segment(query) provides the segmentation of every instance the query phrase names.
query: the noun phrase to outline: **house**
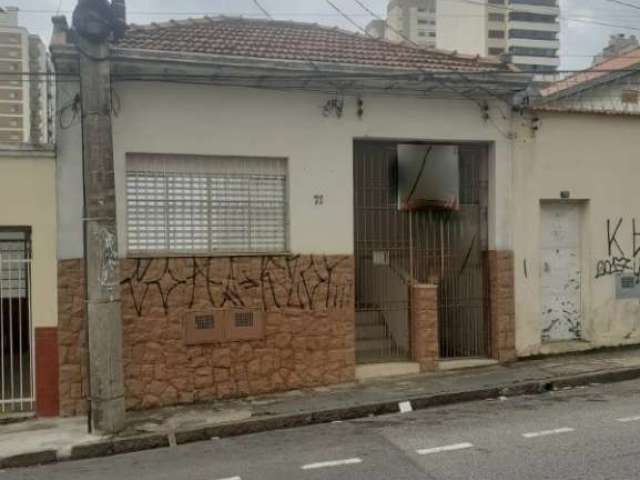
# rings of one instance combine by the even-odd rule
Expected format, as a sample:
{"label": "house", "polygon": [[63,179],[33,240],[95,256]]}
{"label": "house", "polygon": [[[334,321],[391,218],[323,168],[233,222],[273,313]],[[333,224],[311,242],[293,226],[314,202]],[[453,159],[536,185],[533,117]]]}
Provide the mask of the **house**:
{"label": "house", "polygon": [[[433,370],[446,359],[514,360],[512,145],[508,134],[512,114],[504,103],[527,82],[500,62],[394,44],[319,25],[219,17],[129,27],[112,49],[114,167],[122,277],[122,305],[127,409],[138,409],[348,382],[359,376],[384,373],[387,368],[406,373]],[[85,411],[83,310],[82,151],[77,76],[78,55],[64,18],[56,18],[51,51],[58,74],[66,79],[58,84],[58,104],[64,106],[57,146],[57,160],[60,412],[67,416]],[[420,181],[427,160],[460,179],[446,192],[428,178]],[[417,192],[434,187],[435,209],[416,209]]]}
{"label": "house", "polygon": [[3,207],[0,211],[0,416],[35,412],[44,416],[58,415],[57,325],[56,198],[56,179],[55,152],[51,142],[53,133],[51,64],[46,48],[40,39],[18,24],[18,9],[14,7],[0,8],[0,123],[0,197]]}
{"label": "house", "polygon": [[4,206],[0,212],[0,415],[33,412],[45,416],[58,415],[57,322],[56,233],[55,154],[52,146],[2,145],[0,149],[0,200]]}
{"label": "house", "polygon": [[513,199],[515,206],[513,221],[515,265],[516,315],[516,343],[519,356],[564,352],[639,343],[640,339],[640,310],[638,305],[640,276],[638,265],[639,228],[637,207],[639,203],[637,184],[640,119],[638,105],[638,67],[640,63],[640,49],[636,48],[546,87],[537,98],[532,98],[527,113],[514,118],[514,170]]}

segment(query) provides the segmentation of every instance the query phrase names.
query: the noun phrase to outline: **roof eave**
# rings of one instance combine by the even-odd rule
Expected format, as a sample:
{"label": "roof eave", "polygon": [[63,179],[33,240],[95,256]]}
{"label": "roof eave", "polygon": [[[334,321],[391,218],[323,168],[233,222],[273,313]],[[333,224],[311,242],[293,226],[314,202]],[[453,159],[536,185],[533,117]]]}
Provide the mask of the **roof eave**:
{"label": "roof eave", "polygon": [[610,72],[604,75],[593,78],[567,88],[539,98],[538,101],[539,104],[548,104],[560,100],[562,100],[590,89],[598,87],[635,74],[640,73],[640,66],[636,66],[632,72],[627,70],[616,72]]}
{"label": "roof eave", "polygon": [[[479,74],[485,73],[490,74],[515,73],[506,67],[502,73],[489,68],[490,64],[485,65],[484,68],[455,69],[453,74],[450,69],[442,69],[425,66],[421,67],[395,67],[331,62],[261,58],[257,57],[237,56],[183,52],[175,52],[160,50],[121,48],[114,47],[112,51],[112,60],[116,62],[166,63],[198,66],[225,65],[243,67],[274,69],[280,69],[290,71],[315,71],[319,68],[326,72],[379,73],[401,73],[424,71],[431,73],[450,73],[454,75],[474,73]],[[77,60],[78,52],[74,46],[70,44],[64,45],[51,45],[51,51],[54,61],[62,61]]]}
{"label": "roof eave", "polygon": [[594,115],[605,116],[628,117],[640,117],[640,112],[606,110],[590,109],[584,109],[565,107],[551,107],[551,108],[543,106],[531,106],[528,110],[538,113],[564,114],[581,115]]}
{"label": "roof eave", "polygon": [[[407,76],[428,80],[437,82],[448,81],[469,81],[501,83],[514,89],[526,87],[528,79],[520,77],[509,71],[500,72],[490,71],[453,71],[444,69],[395,67],[310,61],[258,58],[184,52],[171,52],[145,49],[113,48],[111,58],[118,72],[128,72],[132,75],[150,73],[158,74],[164,72],[168,75],[177,75],[181,72],[197,72],[203,75],[212,75],[221,74],[266,75],[308,74],[319,73],[330,75],[357,75],[364,76],[369,75],[388,80],[402,82],[402,88],[423,95],[424,85],[411,85],[411,81],[403,78]],[[76,73],[79,53],[72,44],[51,46],[51,51],[58,72],[65,74]],[[469,73],[473,73],[469,78],[465,76]]]}

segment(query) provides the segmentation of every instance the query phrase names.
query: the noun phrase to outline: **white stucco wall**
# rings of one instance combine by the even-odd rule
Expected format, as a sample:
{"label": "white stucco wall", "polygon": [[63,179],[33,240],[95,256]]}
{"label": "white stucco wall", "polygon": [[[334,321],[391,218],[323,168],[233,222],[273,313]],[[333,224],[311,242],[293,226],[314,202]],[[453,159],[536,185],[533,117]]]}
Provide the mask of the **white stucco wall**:
{"label": "white stucco wall", "polygon": [[[114,119],[115,174],[118,199],[119,235],[121,255],[126,255],[125,206],[125,155],[129,152],[284,157],[288,159],[290,192],[290,250],[295,253],[334,254],[349,254],[353,252],[353,141],[358,138],[492,142],[491,172],[490,248],[511,249],[511,144],[493,123],[484,121],[476,103],[464,100],[432,100],[386,96],[365,97],[365,114],[362,120],[358,118],[355,98],[347,98],[343,118],[323,117],[322,106],[330,99],[328,95],[232,88],[139,82],[115,84],[119,110]],[[60,259],[82,257],[82,232],[81,139],[79,118],[72,126],[60,131],[58,148],[59,216],[58,255]],[[70,101],[78,87],[66,82],[59,87],[59,104]],[[495,121],[504,133],[510,128],[498,112],[491,111]],[[324,206],[313,205],[315,194],[324,194]]]}
{"label": "white stucco wall", "polygon": [[31,227],[32,251],[31,290],[32,319],[35,327],[48,327],[57,325],[57,273],[56,250],[56,205],[55,182],[55,159],[52,152],[46,153],[39,152],[31,154],[27,151],[20,154],[14,152],[0,151],[0,206],[0,226],[11,227]]}
{"label": "white stucco wall", "polygon": [[[640,192],[638,188],[640,140],[640,119],[631,117],[578,114],[542,114],[540,118],[540,129],[533,139],[526,123],[518,132],[518,138],[514,145],[514,231],[517,351],[521,356],[558,351],[640,342],[640,300],[615,300],[615,276],[606,276],[596,279],[598,262],[608,258],[607,219],[611,220],[613,230],[621,217],[623,221],[617,239],[626,256],[637,263],[640,259],[633,255],[632,218],[636,219],[640,231]],[[560,191],[570,191],[572,200],[582,203],[582,299],[584,334],[586,342],[569,344],[541,344],[541,258],[540,254],[541,234],[541,200],[560,200]],[[525,277],[525,261],[528,270]],[[613,253],[619,254],[614,246]]]}

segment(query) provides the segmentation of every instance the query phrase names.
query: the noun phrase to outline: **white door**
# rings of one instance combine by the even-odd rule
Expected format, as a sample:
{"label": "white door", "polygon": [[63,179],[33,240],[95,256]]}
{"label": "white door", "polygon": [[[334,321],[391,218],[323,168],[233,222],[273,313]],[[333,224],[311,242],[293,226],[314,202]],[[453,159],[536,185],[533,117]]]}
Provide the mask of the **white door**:
{"label": "white door", "polygon": [[582,334],[581,275],[580,218],[581,204],[561,203],[542,204],[541,284],[542,288],[542,341],[567,341],[580,339]]}

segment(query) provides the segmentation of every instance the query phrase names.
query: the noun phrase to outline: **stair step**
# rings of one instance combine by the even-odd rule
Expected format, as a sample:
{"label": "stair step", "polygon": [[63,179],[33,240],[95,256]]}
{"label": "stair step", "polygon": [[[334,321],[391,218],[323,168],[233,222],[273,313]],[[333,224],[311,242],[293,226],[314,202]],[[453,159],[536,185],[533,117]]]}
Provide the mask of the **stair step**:
{"label": "stair step", "polygon": [[356,340],[356,352],[377,352],[392,351],[394,348],[393,342],[389,339],[386,338],[382,339]]}
{"label": "stair step", "polygon": [[359,326],[367,326],[382,325],[383,321],[379,311],[365,311],[363,312],[357,312],[356,317],[356,324],[359,328]]}
{"label": "stair step", "polygon": [[356,336],[358,340],[381,339],[386,339],[386,329],[384,325],[378,324],[367,324],[363,325],[358,325],[356,329]]}

